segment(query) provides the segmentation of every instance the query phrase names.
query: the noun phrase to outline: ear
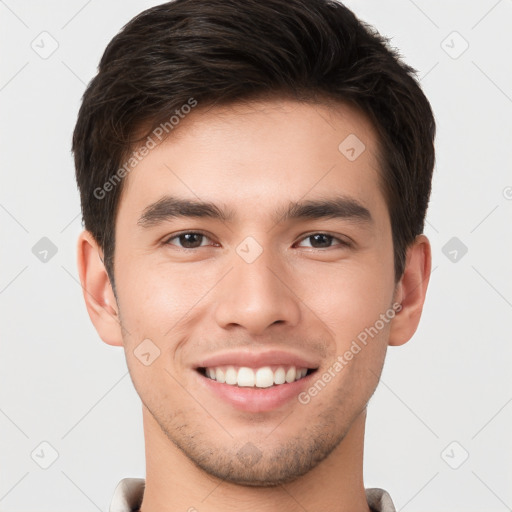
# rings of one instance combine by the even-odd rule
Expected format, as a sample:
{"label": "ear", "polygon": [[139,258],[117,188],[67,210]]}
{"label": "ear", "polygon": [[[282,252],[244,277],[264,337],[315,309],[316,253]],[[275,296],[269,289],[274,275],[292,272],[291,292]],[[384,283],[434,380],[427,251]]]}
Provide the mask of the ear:
{"label": "ear", "polygon": [[77,263],[80,280],[87,309],[90,318],[102,340],[109,345],[122,346],[122,330],[120,322],[117,302],[107,273],[103,261],[103,254],[90,231],[84,230],[79,236],[77,246]]}
{"label": "ear", "polygon": [[431,248],[429,239],[422,234],[417,236],[414,243],[407,249],[405,270],[395,290],[394,302],[402,305],[402,309],[397,312],[391,323],[389,341],[389,346],[396,346],[403,345],[412,338],[419,324],[431,272]]}

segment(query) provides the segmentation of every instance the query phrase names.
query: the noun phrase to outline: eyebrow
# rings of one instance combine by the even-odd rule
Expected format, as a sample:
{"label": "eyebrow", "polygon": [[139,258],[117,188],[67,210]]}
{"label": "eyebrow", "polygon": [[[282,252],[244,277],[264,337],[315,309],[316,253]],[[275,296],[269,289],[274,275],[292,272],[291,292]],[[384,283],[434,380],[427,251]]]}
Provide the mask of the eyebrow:
{"label": "eyebrow", "polygon": [[[273,218],[274,222],[284,222],[303,219],[308,220],[338,218],[360,223],[372,224],[374,221],[369,210],[358,201],[353,198],[345,196],[336,196],[338,197],[295,202],[291,202],[285,207],[274,212]],[[234,220],[236,215],[232,209],[222,209],[213,203],[187,199],[166,195],[145,208],[137,222],[142,228],[149,228],[177,218],[208,218],[225,222],[230,222]]]}

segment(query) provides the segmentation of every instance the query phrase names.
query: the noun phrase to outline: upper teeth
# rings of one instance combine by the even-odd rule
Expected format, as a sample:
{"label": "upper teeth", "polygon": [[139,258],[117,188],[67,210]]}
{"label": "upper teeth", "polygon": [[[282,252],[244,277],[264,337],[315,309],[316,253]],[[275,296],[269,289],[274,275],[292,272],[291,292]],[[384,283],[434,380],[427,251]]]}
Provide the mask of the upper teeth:
{"label": "upper teeth", "polygon": [[270,366],[267,366],[255,369],[248,367],[221,366],[206,368],[206,375],[210,378],[222,383],[244,387],[258,387],[262,388],[269,387],[275,384],[291,383],[304,377],[307,372],[307,368],[299,368],[292,366],[287,368],[280,366],[273,370]]}

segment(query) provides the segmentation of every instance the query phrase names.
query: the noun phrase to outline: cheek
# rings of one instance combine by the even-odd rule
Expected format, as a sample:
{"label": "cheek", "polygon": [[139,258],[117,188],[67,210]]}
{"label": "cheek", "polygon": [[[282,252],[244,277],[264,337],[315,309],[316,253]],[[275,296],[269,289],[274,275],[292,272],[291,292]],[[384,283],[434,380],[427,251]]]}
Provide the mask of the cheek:
{"label": "cheek", "polygon": [[355,264],[341,263],[337,266],[329,265],[310,274],[311,278],[301,280],[302,292],[298,294],[303,298],[304,304],[310,308],[325,324],[329,328],[329,332],[336,335],[336,342],[339,351],[361,332],[370,327],[390,308],[393,289],[392,277],[389,272],[388,264],[382,261],[375,261],[364,264]]}
{"label": "cheek", "polygon": [[149,260],[144,262],[142,257],[139,262],[119,264],[119,280],[118,291],[120,306],[123,314],[124,326],[128,329],[147,336],[150,332],[155,336],[161,337],[169,333],[171,328],[191,311],[199,298],[207,293],[209,280],[205,273],[189,269],[185,270],[176,266],[166,265],[152,265]]}

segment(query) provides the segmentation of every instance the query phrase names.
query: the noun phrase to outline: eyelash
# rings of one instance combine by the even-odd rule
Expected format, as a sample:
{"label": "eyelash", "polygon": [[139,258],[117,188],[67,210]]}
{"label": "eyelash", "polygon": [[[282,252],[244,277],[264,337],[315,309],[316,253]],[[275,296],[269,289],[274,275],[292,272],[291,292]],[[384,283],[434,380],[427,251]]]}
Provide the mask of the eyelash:
{"label": "eyelash", "polygon": [[[352,243],[325,232],[314,232],[304,236],[299,241],[299,242],[309,238],[315,235],[324,235],[331,238],[334,242],[334,240],[338,241],[340,246],[345,247],[352,247]],[[184,235],[189,234],[200,235],[206,238],[210,238],[207,234],[199,231],[186,231],[176,234],[175,234],[164,242],[164,245],[175,245],[170,243],[171,241]],[[177,248],[183,251],[194,251],[205,246],[201,246],[196,248],[186,248],[177,246]],[[333,247],[321,248],[317,248],[311,247],[312,250],[321,251],[326,249],[330,249]]]}

